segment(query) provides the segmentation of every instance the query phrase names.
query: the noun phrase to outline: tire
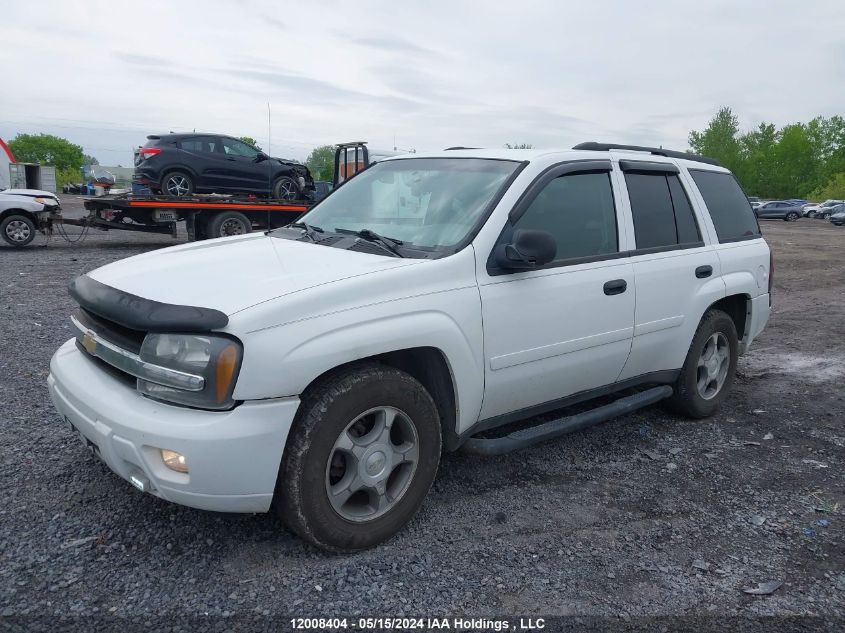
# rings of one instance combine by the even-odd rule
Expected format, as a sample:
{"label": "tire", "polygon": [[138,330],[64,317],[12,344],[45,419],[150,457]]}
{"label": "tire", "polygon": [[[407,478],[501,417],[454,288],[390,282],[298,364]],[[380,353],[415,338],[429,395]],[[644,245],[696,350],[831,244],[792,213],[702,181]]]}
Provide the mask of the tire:
{"label": "tire", "polygon": [[187,197],[192,195],[194,190],[194,185],[192,177],[188,173],[180,171],[168,172],[163,178],[160,187],[163,194],[178,197]]}
{"label": "tire", "polygon": [[252,226],[250,221],[244,214],[234,211],[228,211],[219,213],[209,220],[207,232],[210,238],[226,237],[236,235],[242,235],[252,232]]}
{"label": "tire", "polygon": [[786,214],[784,220],[788,222],[793,222],[798,220],[799,219],[799,215],[797,212],[793,211]]}
{"label": "tire", "polygon": [[[738,338],[733,320],[723,311],[714,309],[707,312],[702,319],[696,331],[680,374],[674,386],[674,393],[667,403],[672,411],[691,418],[703,418],[711,416],[718,410],[730,391],[734,379],[738,355]],[[703,359],[708,344],[713,345],[714,339],[720,343],[724,342],[726,346],[725,373],[720,385],[715,393],[711,393],[714,383],[706,382],[704,394],[700,388],[700,382],[709,380],[712,375],[703,366],[699,372],[699,361]],[[707,372],[707,378],[699,380]]]}
{"label": "tire", "polygon": [[827,213],[823,213],[820,217],[824,220],[828,220],[829,219],[831,214]]}
{"label": "tire", "polygon": [[273,183],[272,192],[273,199],[286,200],[298,200],[301,196],[299,186],[293,178],[286,176],[282,176]]}
{"label": "tire", "polygon": [[18,214],[13,214],[4,218],[0,224],[0,234],[5,241],[10,245],[16,247],[22,247],[26,246],[34,240],[37,230],[36,226],[32,219],[24,215]]}
{"label": "tire", "polygon": [[[365,363],[340,370],[306,393],[289,436],[276,487],[276,510],[288,528],[305,540],[323,549],[335,552],[353,552],[372,547],[396,534],[418,511],[435,478],[441,453],[441,430],[436,406],[430,395],[418,381],[402,371],[374,363]],[[378,436],[378,428],[384,428],[385,411],[393,411],[395,416],[386,435]],[[351,490],[363,485],[355,494],[330,498],[334,489]],[[346,451],[346,446],[358,452],[359,458]],[[365,441],[371,434],[375,440]],[[371,474],[377,467],[381,473]]]}

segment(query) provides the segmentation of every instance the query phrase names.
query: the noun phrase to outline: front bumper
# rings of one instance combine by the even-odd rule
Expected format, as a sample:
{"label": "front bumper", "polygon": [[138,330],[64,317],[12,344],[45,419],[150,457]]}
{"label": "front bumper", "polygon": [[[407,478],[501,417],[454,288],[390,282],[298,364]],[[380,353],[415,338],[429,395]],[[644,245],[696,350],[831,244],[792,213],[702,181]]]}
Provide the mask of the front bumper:
{"label": "front bumper", "polygon": [[[201,509],[228,512],[266,512],[270,507],[285,443],[299,403],[296,397],[247,402],[228,412],[202,411],[160,403],[141,396],[130,386],[108,373],[78,349],[73,338],[63,345],[51,359],[48,386],[56,409],[81,434],[84,442],[118,475],[137,486],[142,482],[146,491],[169,501]],[[189,473],[179,473],[166,467],[158,451],[163,448],[185,454]]]}

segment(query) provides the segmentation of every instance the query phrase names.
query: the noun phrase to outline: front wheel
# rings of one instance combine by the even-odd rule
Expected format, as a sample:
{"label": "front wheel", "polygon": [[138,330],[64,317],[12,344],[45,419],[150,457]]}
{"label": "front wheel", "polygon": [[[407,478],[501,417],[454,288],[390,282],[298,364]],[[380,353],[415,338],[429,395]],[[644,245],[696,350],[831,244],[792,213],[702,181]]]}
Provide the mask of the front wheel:
{"label": "front wheel", "polygon": [[674,388],[674,393],[667,403],[676,412],[691,418],[702,418],[711,416],[717,411],[729,392],[734,379],[738,355],[738,338],[733,320],[723,311],[714,309],[707,312],[701,320]]}
{"label": "front wheel", "polygon": [[9,215],[0,222],[0,234],[5,241],[12,246],[17,247],[23,247],[29,244],[35,237],[37,229],[35,223],[28,217],[24,215]]}
{"label": "front wheel", "polygon": [[302,538],[324,549],[337,552],[353,552],[374,546],[397,533],[419,509],[435,478],[441,451],[441,433],[437,409],[429,393],[416,379],[397,369],[373,363],[366,363],[339,371],[306,394],[288,440],[277,483],[277,510],[284,523]]}
{"label": "front wheel", "polygon": [[273,183],[272,194],[273,198],[281,200],[297,200],[300,196],[299,187],[292,177],[282,176]]}
{"label": "front wheel", "polygon": [[789,212],[784,219],[788,222],[793,222],[798,220],[799,219],[799,215],[798,213],[793,211],[794,212]]}

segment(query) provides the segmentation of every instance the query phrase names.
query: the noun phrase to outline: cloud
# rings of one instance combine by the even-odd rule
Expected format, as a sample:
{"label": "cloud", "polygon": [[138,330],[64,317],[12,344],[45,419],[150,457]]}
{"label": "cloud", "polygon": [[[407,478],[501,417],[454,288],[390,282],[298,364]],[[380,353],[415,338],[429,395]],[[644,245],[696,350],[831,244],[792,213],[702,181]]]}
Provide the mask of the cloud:
{"label": "cloud", "polygon": [[152,66],[157,67],[172,66],[173,62],[161,57],[137,54],[120,51],[113,51],[111,54],[113,58],[125,63],[136,66]]}
{"label": "cloud", "polygon": [[[390,53],[396,53],[398,52],[430,55],[435,52],[430,49],[422,47],[404,38],[391,37],[363,36],[347,38],[357,44]],[[349,37],[346,33],[343,37]]]}

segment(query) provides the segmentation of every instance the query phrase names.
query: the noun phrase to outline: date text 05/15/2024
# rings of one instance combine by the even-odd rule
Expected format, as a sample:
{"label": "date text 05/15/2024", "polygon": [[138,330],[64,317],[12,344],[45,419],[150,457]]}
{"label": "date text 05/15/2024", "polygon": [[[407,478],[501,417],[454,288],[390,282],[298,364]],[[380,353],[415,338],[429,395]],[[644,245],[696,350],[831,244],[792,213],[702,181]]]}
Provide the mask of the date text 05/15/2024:
{"label": "date text 05/15/2024", "polygon": [[342,630],[347,629],[370,630],[421,630],[489,631],[493,632],[541,630],[545,628],[545,620],[541,618],[519,618],[514,621],[499,619],[477,618],[407,618],[373,617],[351,618],[313,618],[301,617],[290,619],[291,627],[295,630]]}

